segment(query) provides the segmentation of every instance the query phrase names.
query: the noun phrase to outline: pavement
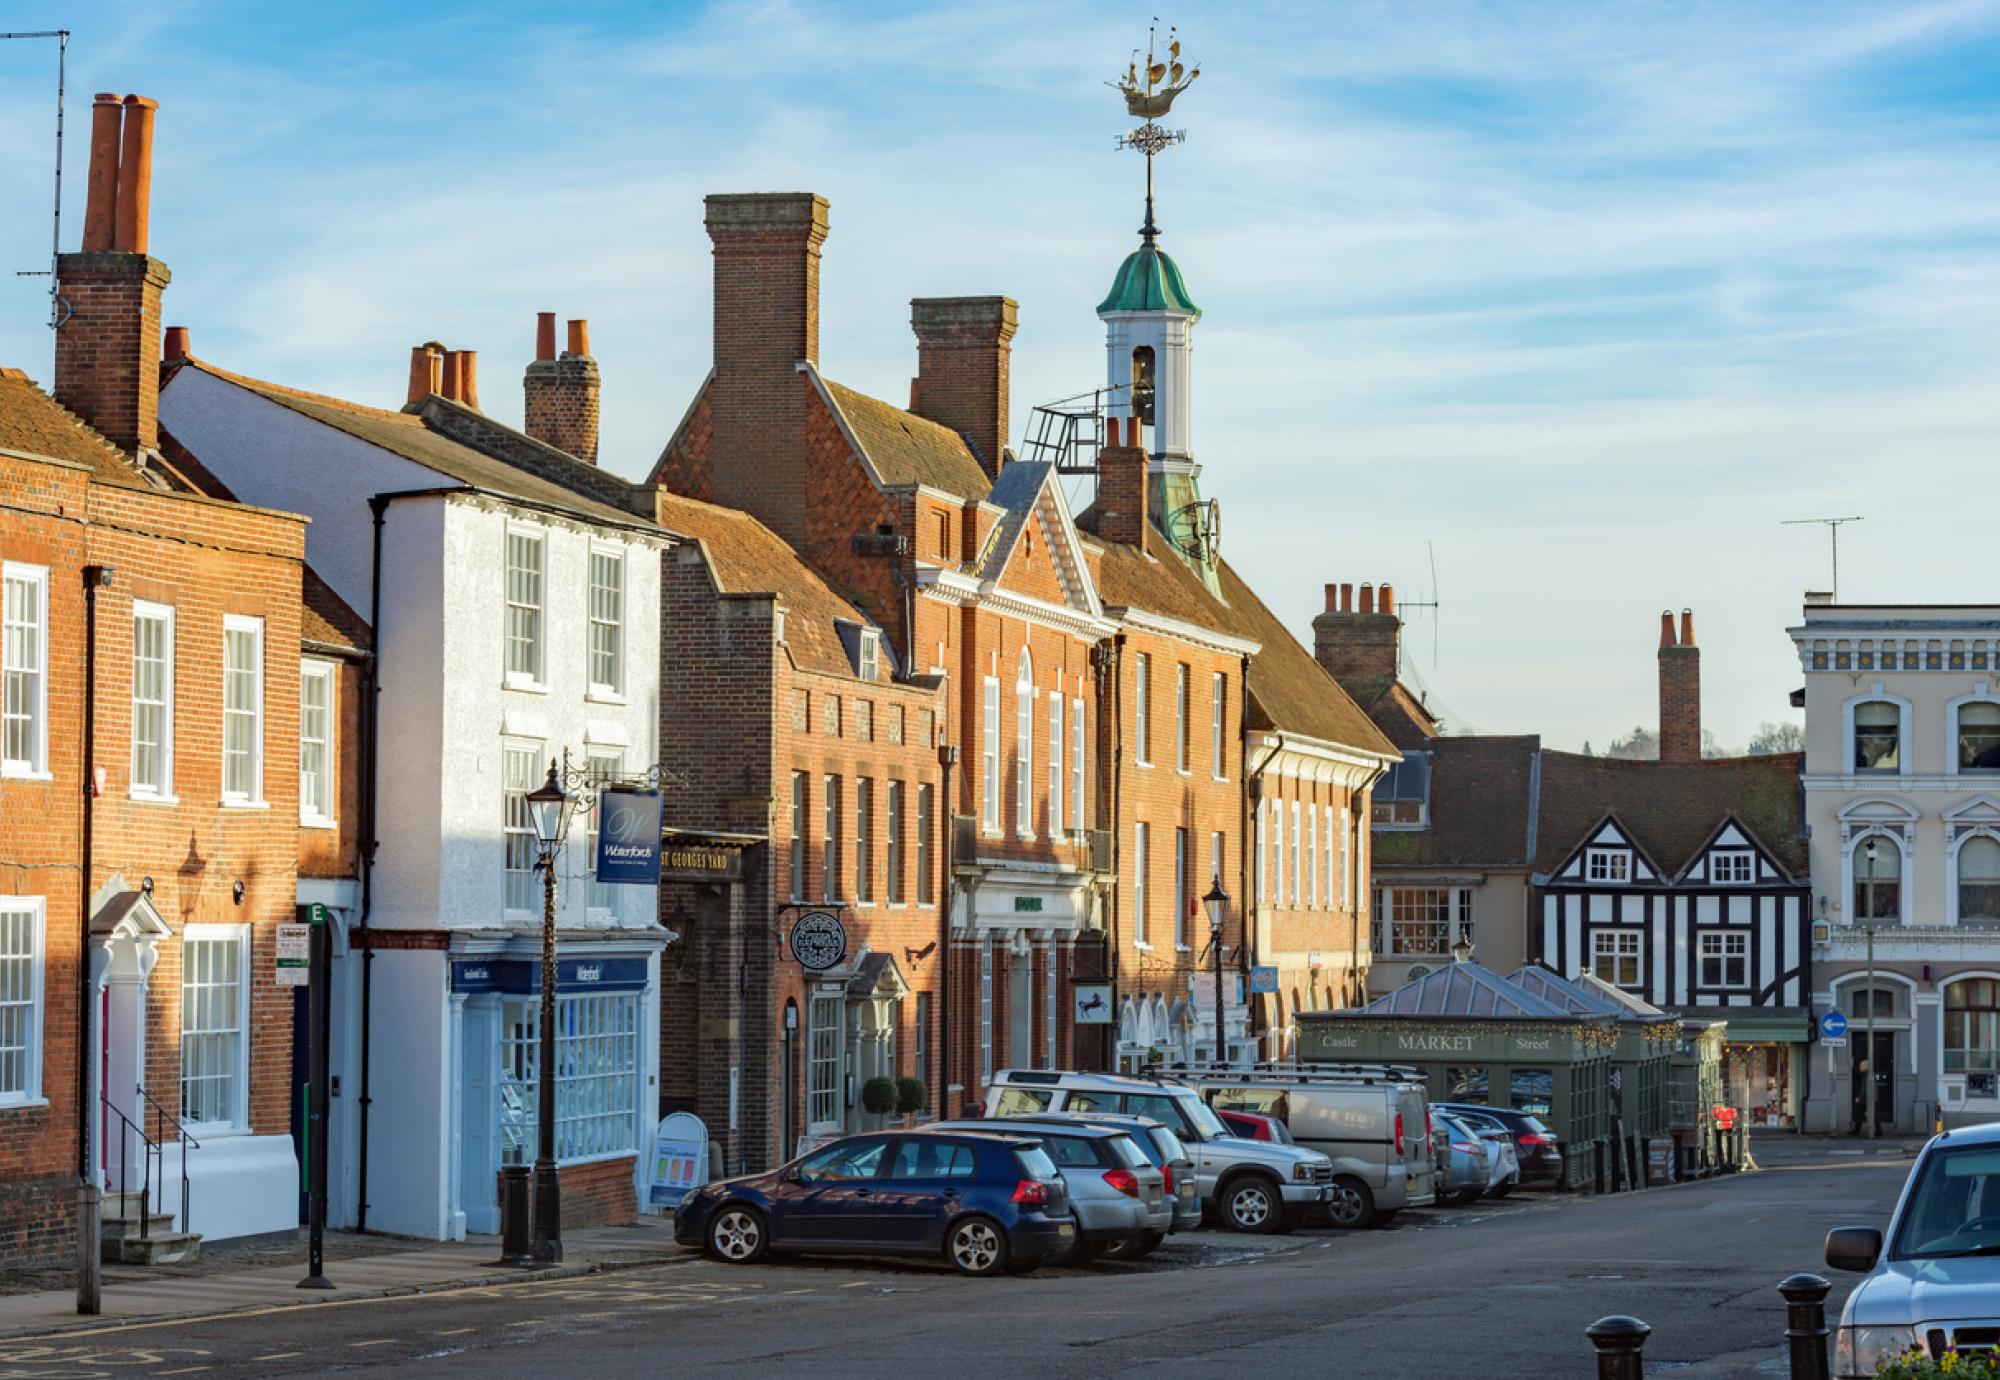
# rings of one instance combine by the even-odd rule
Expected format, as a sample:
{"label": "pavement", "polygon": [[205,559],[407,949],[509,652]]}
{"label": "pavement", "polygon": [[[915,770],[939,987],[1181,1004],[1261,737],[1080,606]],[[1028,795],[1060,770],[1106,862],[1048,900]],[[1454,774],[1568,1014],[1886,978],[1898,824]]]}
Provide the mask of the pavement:
{"label": "pavement", "polygon": [[[563,1277],[483,1269],[490,1243],[338,1262],[342,1293],[299,1301],[296,1266],[185,1282],[175,1298],[107,1298],[121,1308],[141,1303],[150,1315],[78,1322],[62,1295],[61,1330],[0,1341],[0,1378],[199,1375],[201,1380],[367,1372],[529,1380],[566,1367],[610,1380],[679,1371],[809,1369],[819,1377],[877,1377],[886,1370],[977,1377],[1240,1374],[1373,1377],[1468,1373],[1484,1380],[1588,1374],[1595,1366],[1582,1328],[1607,1313],[1632,1313],[1653,1325],[1647,1371],[1695,1380],[1786,1375],[1779,1280],[1798,1270],[1819,1270],[1822,1236],[1833,1224],[1885,1221],[1910,1165],[1897,1142],[1758,1140],[1759,1171],[1599,1198],[1527,1194],[1469,1209],[1410,1210],[1384,1231],[1306,1229],[1286,1238],[1182,1233],[1146,1262],[1043,1269],[1027,1277],[971,1281],[931,1262],[828,1258],[732,1267],[673,1250],[659,1223],[619,1230],[600,1246],[574,1232]],[[1833,1312],[1856,1277],[1834,1275]]]}

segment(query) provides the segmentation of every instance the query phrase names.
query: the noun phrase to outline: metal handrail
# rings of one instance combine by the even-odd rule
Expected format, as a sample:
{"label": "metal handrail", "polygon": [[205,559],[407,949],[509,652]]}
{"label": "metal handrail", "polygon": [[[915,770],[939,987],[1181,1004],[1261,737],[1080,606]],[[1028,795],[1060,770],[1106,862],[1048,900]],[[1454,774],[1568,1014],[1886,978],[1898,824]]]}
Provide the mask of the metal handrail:
{"label": "metal handrail", "polygon": [[102,1108],[117,1118],[120,1125],[118,1165],[119,1171],[119,1195],[121,1199],[129,1199],[129,1145],[131,1136],[136,1133],[142,1144],[142,1171],[140,1233],[141,1238],[149,1236],[152,1157],[152,1147],[145,1134],[142,1126],[137,1126],[104,1095],[100,1099]]}
{"label": "metal handrail", "polygon": [[161,1186],[164,1191],[164,1148],[166,1127],[170,1124],[180,1151],[180,1213],[178,1219],[178,1229],[184,1233],[190,1230],[188,1217],[189,1199],[188,1150],[201,1148],[200,1143],[187,1132],[177,1116],[167,1111],[141,1084],[135,1090],[153,1114],[155,1138],[148,1142],[150,1151],[160,1162]]}
{"label": "metal handrail", "polygon": [[[119,1132],[118,1191],[121,1198],[129,1198],[130,1142],[135,1135],[141,1144],[140,1237],[148,1239],[156,1171],[161,1192],[165,1190],[164,1149],[170,1133],[180,1150],[180,1209],[177,1229],[187,1232],[190,1194],[187,1161],[189,1150],[202,1148],[199,1141],[189,1134],[176,1116],[165,1109],[141,1084],[134,1087],[141,1101],[137,1123],[103,1095],[100,1100],[104,1110],[117,1119]],[[153,1134],[148,1136],[144,1118],[150,1109],[153,1121]]]}

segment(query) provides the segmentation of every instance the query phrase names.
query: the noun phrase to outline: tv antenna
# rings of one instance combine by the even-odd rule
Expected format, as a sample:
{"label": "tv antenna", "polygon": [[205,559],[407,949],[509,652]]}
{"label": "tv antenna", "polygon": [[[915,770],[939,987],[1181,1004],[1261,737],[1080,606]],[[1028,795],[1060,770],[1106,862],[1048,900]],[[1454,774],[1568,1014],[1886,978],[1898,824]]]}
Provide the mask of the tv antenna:
{"label": "tv antenna", "polygon": [[1838,603],[1838,527],[1846,523],[1866,520],[1860,516],[1806,519],[1781,521],[1780,525],[1828,525],[1831,541],[1832,573],[1832,595],[1835,603]]}
{"label": "tv antenna", "polygon": [[1440,591],[1435,560],[1434,542],[1427,541],[1431,579],[1431,584],[1426,598],[1399,601],[1398,607],[1402,609],[1426,609],[1430,611],[1433,633],[1433,670],[1438,668]]}
{"label": "tv antenna", "polygon": [[49,270],[18,270],[15,276],[46,276],[50,277],[50,328],[55,330],[61,323],[60,283],[56,276],[56,267],[61,245],[60,222],[62,166],[67,41],[71,31],[61,29],[50,31],[26,31],[0,32],[0,40],[56,39],[58,46],[58,79],[56,95],[54,201],[51,260]]}

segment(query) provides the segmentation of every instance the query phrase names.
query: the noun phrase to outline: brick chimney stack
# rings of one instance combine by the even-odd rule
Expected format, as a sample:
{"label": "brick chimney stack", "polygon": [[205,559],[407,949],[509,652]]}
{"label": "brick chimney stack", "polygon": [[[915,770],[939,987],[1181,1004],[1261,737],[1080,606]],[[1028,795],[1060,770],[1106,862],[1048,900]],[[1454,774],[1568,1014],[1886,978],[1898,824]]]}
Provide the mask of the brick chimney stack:
{"label": "brick chimney stack", "polygon": [[807,498],[803,450],[810,384],[797,373],[801,360],[817,366],[819,335],[819,274],[822,244],[828,232],[828,202],[811,193],[712,194],[705,199],[705,221],[714,255],[711,474],[689,478],[709,481],[712,502],[749,511],[797,549],[805,545]]}
{"label": "brick chimney stack", "polygon": [[1100,539],[1143,548],[1148,517],[1149,461],[1144,449],[1142,427],[1137,417],[1124,422],[1117,418],[1108,418],[1106,440],[1098,455],[1098,487],[1095,501]]}
{"label": "brick chimney stack", "polygon": [[1699,652],[1695,642],[1692,611],[1685,609],[1681,612],[1678,639],[1671,611],[1662,611],[1659,653],[1659,760],[1666,762],[1692,762],[1701,760],[1702,738],[1700,704]]}
{"label": "brick chimney stack", "polygon": [[919,374],[913,382],[911,411],[967,436],[987,475],[997,478],[1010,433],[1010,381],[1011,341],[1017,329],[1018,303],[1003,296],[912,299],[912,327],[917,337]]}
{"label": "brick chimney stack", "polygon": [[567,348],[558,356],[555,346],[555,312],[538,314],[536,359],[528,365],[524,379],[525,415],[524,431],[529,435],[589,463],[597,463],[601,381],[598,366],[589,353],[587,320],[575,319],[568,322]]}
{"label": "brick chimney stack", "polygon": [[1400,619],[1395,610],[1393,587],[1386,582],[1378,589],[1365,582],[1360,585],[1358,610],[1354,584],[1325,585],[1325,610],[1313,620],[1315,658],[1335,680],[1396,680],[1400,667]]}
{"label": "brick chimney stack", "polygon": [[134,453],[157,451],[162,295],[171,278],[166,265],[148,255],[152,142],[156,102],[146,97],[99,93],[93,106],[85,220],[82,250],[57,257],[58,286],[69,313],[57,332],[54,396],[122,450]]}

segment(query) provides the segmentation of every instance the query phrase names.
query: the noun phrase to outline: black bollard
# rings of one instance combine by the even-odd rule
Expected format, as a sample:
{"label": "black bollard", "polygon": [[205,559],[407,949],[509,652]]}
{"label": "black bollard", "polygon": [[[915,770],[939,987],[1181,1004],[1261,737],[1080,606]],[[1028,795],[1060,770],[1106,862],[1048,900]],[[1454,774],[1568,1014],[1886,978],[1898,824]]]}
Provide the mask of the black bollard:
{"label": "black bollard", "polygon": [[1594,1192],[1601,1195],[1607,1191],[1602,1140],[1592,1141],[1593,1175]]}
{"label": "black bollard", "polygon": [[527,1165],[507,1165],[501,1171],[502,1256],[498,1263],[507,1266],[531,1266],[534,1262],[530,1244],[531,1232],[531,1216],[529,1210],[531,1171]]}
{"label": "black bollard", "polygon": [[1622,1315],[1612,1315],[1598,1320],[1586,1329],[1586,1335],[1596,1349],[1598,1380],[1643,1380],[1643,1348],[1652,1328],[1638,1318]]}
{"label": "black bollard", "polygon": [[1830,1380],[1827,1341],[1829,1334],[1825,1314],[1825,1299],[1831,1287],[1827,1279],[1808,1273],[1798,1273],[1785,1279],[1777,1287],[1787,1304],[1787,1338],[1789,1350],[1791,1380]]}

